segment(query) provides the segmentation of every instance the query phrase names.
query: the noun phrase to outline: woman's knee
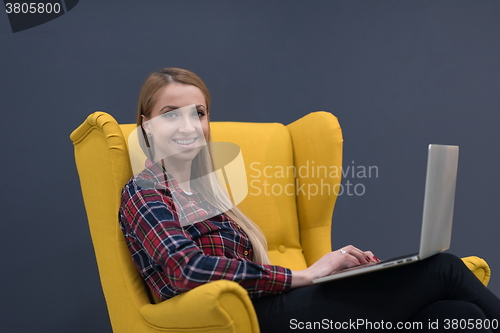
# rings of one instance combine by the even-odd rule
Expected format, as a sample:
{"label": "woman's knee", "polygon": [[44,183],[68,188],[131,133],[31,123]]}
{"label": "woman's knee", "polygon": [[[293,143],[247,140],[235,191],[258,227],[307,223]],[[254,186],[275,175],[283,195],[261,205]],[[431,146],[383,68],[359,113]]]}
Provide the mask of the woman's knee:
{"label": "woman's knee", "polygon": [[[460,331],[459,325],[454,325],[454,323],[464,322],[477,322],[478,320],[485,321],[486,317],[483,311],[475,304],[469,302],[458,300],[445,300],[430,304],[421,310],[409,320],[414,323],[422,323],[424,326],[437,332],[442,331],[451,332],[456,331]],[[483,327],[482,328],[474,327],[480,332],[490,332]]]}
{"label": "woman's knee", "polygon": [[456,267],[460,269],[465,268],[466,268],[465,264],[463,262],[460,258],[453,254],[449,253],[439,253],[427,259],[441,267]]}

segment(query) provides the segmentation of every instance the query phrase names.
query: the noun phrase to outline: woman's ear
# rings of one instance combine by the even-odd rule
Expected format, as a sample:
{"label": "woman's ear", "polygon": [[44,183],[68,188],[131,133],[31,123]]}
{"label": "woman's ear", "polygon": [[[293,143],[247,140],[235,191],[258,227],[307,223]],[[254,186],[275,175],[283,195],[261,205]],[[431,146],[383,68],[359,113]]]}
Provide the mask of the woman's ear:
{"label": "woman's ear", "polygon": [[141,115],[142,119],[142,126],[144,130],[147,133],[145,134],[150,134],[149,124],[147,119],[146,119],[144,115]]}

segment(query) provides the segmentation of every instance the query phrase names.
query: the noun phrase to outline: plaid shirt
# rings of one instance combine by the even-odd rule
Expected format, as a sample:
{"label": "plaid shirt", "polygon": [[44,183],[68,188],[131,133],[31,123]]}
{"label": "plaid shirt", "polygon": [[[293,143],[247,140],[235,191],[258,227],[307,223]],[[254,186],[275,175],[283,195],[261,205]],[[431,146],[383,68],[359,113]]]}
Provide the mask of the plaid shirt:
{"label": "plaid shirt", "polygon": [[[120,225],[135,264],[147,284],[162,299],[168,299],[208,282],[222,279],[235,281],[248,291],[250,298],[258,298],[266,295],[279,293],[288,290],[291,285],[291,271],[287,268],[271,265],[265,265],[252,262],[252,247],[248,237],[239,226],[225,214],[214,214],[211,207],[197,194],[187,195],[179,186],[175,180],[166,173],[161,165],[150,163],[144,171],[130,180],[124,187],[119,215]],[[188,213],[183,217],[200,221],[182,227],[179,221],[179,211]],[[205,220],[203,216],[212,216]]]}

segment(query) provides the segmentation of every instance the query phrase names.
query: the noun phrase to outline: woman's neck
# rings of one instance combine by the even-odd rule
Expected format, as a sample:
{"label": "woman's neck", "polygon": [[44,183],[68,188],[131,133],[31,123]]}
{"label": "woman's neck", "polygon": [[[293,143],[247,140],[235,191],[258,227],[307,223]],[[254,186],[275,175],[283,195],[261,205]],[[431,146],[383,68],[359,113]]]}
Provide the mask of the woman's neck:
{"label": "woman's neck", "polygon": [[186,192],[191,192],[191,161],[181,164],[177,163],[174,165],[164,163],[163,165],[167,171],[177,182],[182,190]]}

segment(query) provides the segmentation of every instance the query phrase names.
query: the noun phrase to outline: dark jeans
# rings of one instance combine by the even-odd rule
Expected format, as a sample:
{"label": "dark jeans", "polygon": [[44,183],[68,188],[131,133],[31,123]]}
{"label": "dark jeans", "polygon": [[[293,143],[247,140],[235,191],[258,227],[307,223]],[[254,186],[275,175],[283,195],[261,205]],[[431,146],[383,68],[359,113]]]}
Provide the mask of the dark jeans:
{"label": "dark jeans", "polygon": [[439,254],[419,262],[348,278],[295,289],[282,294],[253,301],[262,332],[324,331],[342,329],[354,331],[393,331],[402,330],[418,332],[453,332],[465,328],[464,332],[500,332],[500,300],[480,282],[458,257],[450,254]]}

